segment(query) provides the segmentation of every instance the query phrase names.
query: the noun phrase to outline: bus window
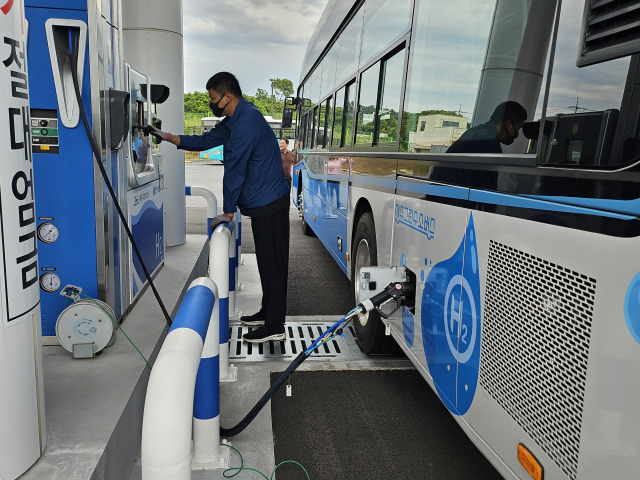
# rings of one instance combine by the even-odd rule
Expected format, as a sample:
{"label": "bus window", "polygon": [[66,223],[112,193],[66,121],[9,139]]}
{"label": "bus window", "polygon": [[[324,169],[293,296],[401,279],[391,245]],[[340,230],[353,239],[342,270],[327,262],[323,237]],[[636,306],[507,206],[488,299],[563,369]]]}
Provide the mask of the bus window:
{"label": "bus window", "polygon": [[412,0],[367,0],[365,3],[364,14],[364,32],[362,42],[362,49],[360,65],[363,65],[377,54],[381,52],[396,39],[408,30],[410,26],[412,9]]}
{"label": "bus window", "polygon": [[305,133],[306,125],[306,116],[301,116],[299,113],[298,118],[298,123],[296,133],[296,151],[304,148]]}
{"label": "bus window", "polygon": [[[485,0],[452,0],[445,2],[417,0],[410,63],[411,74],[407,80],[400,146],[401,151],[430,153],[452,151],[463,153],[526,153],[529,141],[519,131],[525,120],[533,120],[541,88],[554,17],[554,10],[545,2],[517,2]],[[501,115],[513,114],[514,118],[507,119]],[[451,148],[461,138],[463,142]],[[574,35],[574,55],[576,39]]]}
{"label": "bus window", "polygon": [[335,93],[335,100],[334,117],[335,117],[332,135],[331,145],[334,147],[341,147],[342,132],[342,128],[344,111],[344,93],[345,89],[344,87]]}
{"label": "bus window", "polygon": [[[546,116],[548,125],[543,138],[541,159],[543,163],[573,166],[586,166],[616,164],[620,160],[624,163],[632,158],[610,157],[617,124],[622,123],[619,115],[630,61],[628,57],[580,68],[576,67],[576,40],[580,35],[583,16],[584,4],[583,0],[565,0],[562,4]],[[551,148],[547,149],[549,135],[552,135]]]}
{"label": "bus window", "polygon": [[376,63],[367,70],[361,76],[356,131],[356,135],[355,144],[372,144],[375,124],[375,114],[378,92],[378,85],[380,74],[380,63]]}
{"label": "bus window", "polygon": [[378,126],[376,131],[374,143],[395,143],[397,138],[398,116],[401,98],[402,80],[405,52],[404,48],[392,57],[384,61],[383,66],[381,92],[380,104],[378,108],[377,117]]}
{"label": "bus window", "polygon": [[310,127],[311,125],[310,134],[311,132],[310,147],[312,149],[316,147],[317,137],[317,131],[316,131],[318,120],[318,108],[317,106],[312,110],[311,115]]}
{"label": "bus window", "polygon": [[354,101],[356,86],[355,81],[346,87],[345,102],[345,118],[343,126],[344,128],[344,134],[341,146],[350,146],[352,141],[353,128],[353,124],[355,101]]}
{"label": "bus window", "polygon": [[305,95],[307,95],[307,85],[308,87],[308,97],[312,106],[319,101],[320,97],[320,91],[322,71],[322,63],[316,67],[316,68],[307,81],[305,85]]}
{"label": "bus window", "polygon": [[308,149],[312,148],[313,126],[314,126],[313,121],[313,111],[309,111],[306,116],[307,120],[306,135],[305,148]]}
{"label": "bus window", "polygon": [[328,97],[325,103],[326,117],[325,130],[325,134],[323,144],[323,148],[331,146],[331,134],[333,126],[332,103],[332,97]]}
{"label": "bus window", "polygon": [[326,55],[322,62],[322,75],[320,96],[323,97],[332,92],[335,86],[336,65],[337,63],[338,51],[337,44],[334,44]]}
{"label": "bus window", "polygon": [[318,124],[317,143],[317,148],[324,148],[324,140],[326,132],[326,102],[324,102],[318,106],[319,112]]}
{"label": "bus window", "polygon": [[344,30],[340,35],[338,42],[338,58],[336,74],[336,84],[338,85],[349,78],[357,69],[359,64],[362,33],[363,15],[364,9],[360,8]]}

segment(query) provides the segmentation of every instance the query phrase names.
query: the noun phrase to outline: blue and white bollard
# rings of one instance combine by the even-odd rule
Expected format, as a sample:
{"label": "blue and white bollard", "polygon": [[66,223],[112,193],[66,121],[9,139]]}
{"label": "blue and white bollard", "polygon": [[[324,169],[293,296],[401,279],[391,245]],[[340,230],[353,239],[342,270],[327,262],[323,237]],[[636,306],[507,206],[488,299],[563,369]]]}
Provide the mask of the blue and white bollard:
{"label": "blue and white bollard", "polygon": [[212,233],[211,226],[210,227],[211,221],[217,214],[217,199],[214,193],[210,190],[204,187],[198,186],[185,186],[185,195],[190,196],[200,196],[204,197],[207,201],[207,235],[210,239]]}
{"label": "blue and white bollard", "polygon": [[231,267],[230,251],[235,244],[233,233],[234,229],[234,222],[218,224],[210,239],[209,264],[209,277],[217,284],[220,301],[219,316],[219,341],[220,375],[220,382],[229,382],[237,380],[237,368],[229,364],[229,320],[231,312],[229,298],[229,288],[233,279]]}
{"label": "blue and white bollard", "polygon": [[[192,470],[205,470],[229,467],[230,452],[228,448],[220,449],[220,401],[219,380],[220,372],[219,353],[220,347],[219,343],[220,333],[219,321],[220,301],[216,301],[213,307],[199,366],[196,380],[193,411],[193,445]],[[215,288],[216,298],[218,298],[218,292],[215,283],[211,281]]]}
{"label": "blue and white bollard", "polygon": [[[216,303],[217,287],[211,279],[200,278],[193,281],[189,287],[153,366],[148,384],[144,408],[141,451],[143,480],[191,480],[191,445],[193,417],[196,407],[194,400],[196,396],[197,381],[201,376],[199,369],[214,307]],[[219,405],[219,383],[213,381],[207,394],[213,397],[206,410],[210,414],[216,410],[212,403]],[[219,441],[206,445],[210,449],[219,450]],[[196,435],[202,437],[201,427]],[[201,442],[194,437],[194,444]]]}

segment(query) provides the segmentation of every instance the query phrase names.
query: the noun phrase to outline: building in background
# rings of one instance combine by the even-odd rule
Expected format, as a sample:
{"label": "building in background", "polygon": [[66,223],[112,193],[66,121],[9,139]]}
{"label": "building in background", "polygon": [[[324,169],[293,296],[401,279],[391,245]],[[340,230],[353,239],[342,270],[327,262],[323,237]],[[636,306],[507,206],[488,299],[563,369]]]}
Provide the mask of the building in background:
{"label": "building in background", "polygon": [[[454,142],[468,129],[469,119],[461,116],[440,114],[433,114],[420,116],[417,123],[416,132],[410,132],[409,137],[409,151],[416,153],[444,153],[449,146]],[[437,151],[431,150],[437,146]]]}

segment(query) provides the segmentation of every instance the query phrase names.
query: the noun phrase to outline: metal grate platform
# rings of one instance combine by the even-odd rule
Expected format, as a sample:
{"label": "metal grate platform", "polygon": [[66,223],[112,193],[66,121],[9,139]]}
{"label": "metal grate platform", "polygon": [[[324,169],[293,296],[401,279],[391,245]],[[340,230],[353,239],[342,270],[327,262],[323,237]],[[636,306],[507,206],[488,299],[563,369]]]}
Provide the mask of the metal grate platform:
{"label": "metal grate platform", "polygon": [[[328,322],[311,323],[307,322],[288,322],[285,326],[288,339],[281,341],[256,344],[243,342],[242,335],[257,327],[249,327],[241,325],[230,325],[229,330],[230,345],[229,354],[229,360],[233,362],[256,362],[282,360],[292,360],[309,346],[317,338],[334,323]],[[361,351],[357,343],[353,326],[349,325],[344,331],[344,337],[339,336],[317,348],[309,358],[311,360],[354,360],[365,359],[369,357]]]}

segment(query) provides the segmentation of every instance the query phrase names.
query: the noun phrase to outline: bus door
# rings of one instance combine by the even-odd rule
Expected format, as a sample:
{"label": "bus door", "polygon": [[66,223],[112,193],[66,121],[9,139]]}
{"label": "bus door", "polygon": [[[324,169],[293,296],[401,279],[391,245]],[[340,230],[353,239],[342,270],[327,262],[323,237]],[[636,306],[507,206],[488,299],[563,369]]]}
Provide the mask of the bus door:
{"label": "bus door", "polygon": [[[468,291],[471,283],[463,281],[465,256],[465,238],[474,232],[468,221],[468,188],[449,185],[435,181],[399,175],[398,179],[394,213],[393,234],[392,265],[405,265],[417,275],[417,287],[415,312],[404,308],[392,317],[392,327],[428,373],[443,403],[453,412],[457,412],[457,400],[460,388],[457,384],[458,372],[458,357],[479,356],[479,348],[471,347],[469,342],[476,341],[465,303],[474,295]],[[438,168],[423,161],[399,160],[398,172],[415,173],[424,168],[431,173]]]}

